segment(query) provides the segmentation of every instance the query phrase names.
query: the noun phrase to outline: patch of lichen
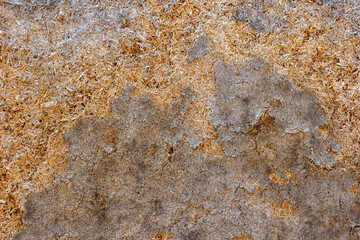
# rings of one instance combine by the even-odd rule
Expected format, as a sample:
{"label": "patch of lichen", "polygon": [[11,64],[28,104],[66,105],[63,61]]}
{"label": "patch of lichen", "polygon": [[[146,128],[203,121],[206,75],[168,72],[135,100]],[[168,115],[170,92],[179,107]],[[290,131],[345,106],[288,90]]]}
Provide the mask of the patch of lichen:
{"label": "patch of lichen", "polygon": [[[106,28],[92,35],[91,29],[97,27],[96,22],[72,43],[58,44],[61,40],[65,41],[67,30],[77,23],[72,14],[86,14],[87,8],[75,10],[64,1],[56,5],[27,7],[0,2],[0,39],[1,43],[0,58],[0,143],[0,168],[1,174],[0,197],[0,239],[7,239],[22,226],[22,212],[21,199],[33,190],[47,184],[61,168],[66,149],[61,139],[61,133],[72,125],[76,119],[89,116],[106,117],[111,99],[118,95],[126,84],[133,84],[136,94],[149,96],[158,106],[164,106],[178,97],[181,87],[191,84],[194,88],[196,96],[193,106],[188,112],[190,124],[198,127],[198,134],[202,135],[203,141],[198,148],[210,153],[221,151],[221,146],[217,143],[214,130],[208,120],[209,109],[208,104],[216,89],[211,65],[215,59],[222,59],[229,63],[238,64],[255,55],[265,58],[278,72],[288,75],[296,85],[314,92],[329,119],[331,133],[343,147],[341,154],[346,168],[358,168],[359,144],[359,64],[360,40],[357,25],[359,19],[355,2],[338,3],[331,7],[314,1],[297,1],[286,14],[285,6],[291,3],[284,1],[268,4],[266,10],[285,17],[285,23],[278,29],[260,31],[253,29],[245,22],[236,21],[233,17],[234,9],[244,1],[192,1],[177,1],[175,5],[154,0],[141,3],[134,1],[128,7],[137,11],[137,17],[127,18],[118,24],[105,22]],[[210,52],[206,58],[188,62],[187,50],[201,33],[210,36]],[[117,28],[132,30],[125,34],[119,34],[117,40],[99,38]],[[120,4],[113,1],[104,1],[97,11],[115,11]],[[54,16],[51,20],[33,18],[40,12]],[[24,34],[21,21],[31,25]],[[96,8],[96,3],[88,1],[87,5]],[[248,1],[255,7],[255,1]]]}

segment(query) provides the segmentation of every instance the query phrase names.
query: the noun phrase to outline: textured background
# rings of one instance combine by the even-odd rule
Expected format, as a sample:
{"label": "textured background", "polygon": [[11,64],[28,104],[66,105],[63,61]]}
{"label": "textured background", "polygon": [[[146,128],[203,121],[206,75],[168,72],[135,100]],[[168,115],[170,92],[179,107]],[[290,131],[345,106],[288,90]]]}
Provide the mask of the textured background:
{"label": "textured background", "polygon": [[[172,236],[176,239],[267,239],[327,239],[329,235],[339,239],[359,239],[359,121],[360,5],[357,1],[118,1],[2,0],[0,4],[0,172],[0,239],[11,239],[16,232],[19,239],[34,238],[114,239],[122,237],[166,239]],[[121,165],[115,159],[124,159]],[[57,206],[57,199],[64,202]],[[48,212],[55,208],[53,216]]]}

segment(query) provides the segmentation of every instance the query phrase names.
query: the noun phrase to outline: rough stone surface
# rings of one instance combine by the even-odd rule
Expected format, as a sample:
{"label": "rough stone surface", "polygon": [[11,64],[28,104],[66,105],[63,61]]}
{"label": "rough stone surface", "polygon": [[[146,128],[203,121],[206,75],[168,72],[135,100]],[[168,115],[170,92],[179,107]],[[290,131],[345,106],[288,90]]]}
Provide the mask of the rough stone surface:
{"label": "rough stone surface", "polygon": [[191,86],[183,89],[181,96],[163,109],[156,106],[147,96],[135,97],[130,94],[131,86],[127,86],[121,95],[113,101],[110,116],[100,120],[94,118],[78,120],[75,125],[63,135],[71,153],[65,170],[57,179],[53,185],[40,192],[34,193],[26,202],[25,228],[13,239],[148,239],[156,233],[165,232],[175,239],[228,239],[240,236],[248,236],[254,239],[359,239],[359,200],[348,190],[358,182],[356,172],[337,169],[334,154],[341,148],[330,138],[321,136],[320,127],[328,122],[311,93],[295,88],[288,79],[273,72],[263,60],[256,57],[238,69],[220,61],[215,63],[213,67],[218,88],[212,106],[212,112],[209,118],[215,128],[224,151],[209,156],[197,148],[202,140],[186,122],[187,112],[196,96]]}

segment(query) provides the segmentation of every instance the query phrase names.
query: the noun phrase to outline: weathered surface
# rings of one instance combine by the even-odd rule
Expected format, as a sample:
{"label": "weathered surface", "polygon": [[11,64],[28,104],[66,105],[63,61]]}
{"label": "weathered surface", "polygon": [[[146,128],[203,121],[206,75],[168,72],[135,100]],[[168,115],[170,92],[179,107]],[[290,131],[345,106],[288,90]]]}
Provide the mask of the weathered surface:
{"label": "weathered surface", "polygon": [[340,148],[332,139],[321,136],[319,126],[326,124],[327,120],[311,94],[296,88],[285,78],[271,71],[262,59],[253,59],[240,69],[236,69],[223,62],[213,64],[218,89],[212,107],[211,122],[214,126],[225,152],[209,156],[197,148],[201,139],[186,122],[187,112],[196,96],[190,87],[184,88],[180,97],[164,109],[160,109],[146,97],[131,97],[131,86],[125,87],[123,94],[112,102],[111,115],[101,120],[92,118],[80,120],[63,135],[72,154],[67,160],[67,168],[52,186],[43,191],[34,194],[25,202],[26,213],[24,220],[27,226],[13,239],[147,239],[157,233],[165,232],[175,239],[228,239],[238,236],[248,236],[254,239],[359,239],[359,199],[348,190],[358,182],[356,172],[337,169],[334,155]]}

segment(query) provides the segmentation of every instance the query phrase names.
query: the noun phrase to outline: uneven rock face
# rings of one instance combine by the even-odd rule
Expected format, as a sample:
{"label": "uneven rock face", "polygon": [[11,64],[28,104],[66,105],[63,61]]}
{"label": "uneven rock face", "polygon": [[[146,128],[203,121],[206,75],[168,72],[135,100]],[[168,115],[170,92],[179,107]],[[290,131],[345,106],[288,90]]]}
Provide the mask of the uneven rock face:
{"label": "uneven rock face", "polygon": [[[223,62],[216,62],[213,67],[218,88],[209,119],[215,128],[224,152],[208,156],[197,147],[202,142],[190,125],[186,124],[187,112],[196,96],[190,87],[184,88],[179,98],[164,109],[160,109],[146,97],[131,97],[131,86],[126,87],[121,95],[113,101],[110,116],[101,120],[91,118],[80,120],[63,135],[72,154],[67,160],[67,168],[52,186],[31,196],[25,204],[26,212],[24,219],[27,226],[13,239],[149,239],[157,233],[164,232],[176,239],[228,239],[240,236],[248,236],[254,239],[359,239],[359,200],[348,191],[358,181],[355,172],[338,170],[335,154],[339,147],[334,140],[321,135],[321,126],[326,124],[327,120],[311,93],[295,88],[285,77],[272,72],[263,60],[256,58],[237,70]],[[207,51],[195,50],[197,44],[202,48],[207,45],[207,39],[205,43],[196,43],[190,53],[194,59],[203,56]]]}

